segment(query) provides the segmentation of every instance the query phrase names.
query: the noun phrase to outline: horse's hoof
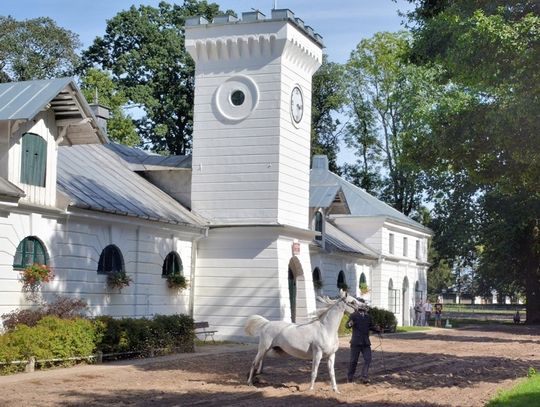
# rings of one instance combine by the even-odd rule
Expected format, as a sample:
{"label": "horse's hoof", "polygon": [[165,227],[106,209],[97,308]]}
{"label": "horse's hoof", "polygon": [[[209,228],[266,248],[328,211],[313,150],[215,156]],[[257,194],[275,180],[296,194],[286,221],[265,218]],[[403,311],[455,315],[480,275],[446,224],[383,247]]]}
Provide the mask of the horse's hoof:
{"label": "horse's hoof", "polygon": [[336,388],[332,390],[337,394],[341,394],[341,392]]}

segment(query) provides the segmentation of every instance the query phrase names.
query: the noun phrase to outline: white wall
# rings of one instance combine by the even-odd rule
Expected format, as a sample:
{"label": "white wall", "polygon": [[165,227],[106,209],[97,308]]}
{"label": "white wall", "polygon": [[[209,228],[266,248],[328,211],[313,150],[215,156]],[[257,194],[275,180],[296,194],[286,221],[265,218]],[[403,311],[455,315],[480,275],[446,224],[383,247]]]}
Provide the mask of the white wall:
{"label": "white wall", "polygon": [[[170,251],[177,251],[183,263],[184,275],[189,278],[191,270],[191,239],[196,235],[182,231],[181,227],[176,230],[158,223],[130,221],[123,223],[115,222],[115,216],[105,216],[100,220],[97,216],[87,220],[72,216],[68,218],[43,214],[13,213],[6,218],[0,216],[0,315],[21,306],[30,305],[21,291],[22,285],[18,280],[19,274],[12,266],[16,249],[21,240],[28,236],[34,236],[40,239],[46,247],[55,276],[54,280],[42,287],[43,296],[50,299],[54,293],[84,299],[88,302],[90,315],[134,316],[138,317],[161,314],[188,313],[189,289],[179,292],[168,288],[165,279],[161,277],[163,261]],[[131,285],[120,292],[107,287],[105,275],[97,274],[98,261],[102,250],[110,243],[118,246],[124,258],[126,272],[134,279]]]}
{"label": "white wall", "polygon": [[[195,300],[194,317],[196,321],[207,321],[219,331],[215,337],[246,340],[243,328],[247,317],[254,314],[259,314],[270,320],[291,320],[288,285],[288,266],[292,256],[292,244],[295,238],[284,236],[282,228],[258,227],[211,228],[209,238],[199,241],[194,300]],[[297,320],[304,318],[314,311],[315,305],[307,241],[301,241],[301,251],[297,259],[303,275],[297,277]]]}
{"label": "white wall", "polygon": [[[15,132],[11,135],[10,142],[8,180],[26,192],[26,197],[20,201],[43,206],[54,206],[56,202],[57,158],[57,146],[56,142],[57,134],[57,129],[53,110],[39,113],[33,120],[21,124]],[[47,142],[47,163],[46,170],[45,187],[24,184],[20,182],[21,172],[21,136],[27,132],[34,133],[42,137]]]}

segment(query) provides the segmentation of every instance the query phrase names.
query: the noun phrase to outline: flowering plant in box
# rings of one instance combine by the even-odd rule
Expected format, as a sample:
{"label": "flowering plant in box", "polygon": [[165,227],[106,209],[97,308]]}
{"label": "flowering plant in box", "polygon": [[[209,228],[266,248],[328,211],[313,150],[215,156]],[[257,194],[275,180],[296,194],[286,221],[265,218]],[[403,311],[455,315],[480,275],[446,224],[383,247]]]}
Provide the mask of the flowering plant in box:
{"label": "flowering plant in box", "polygon": [[132,278],[124,271],[112,271],[107,276],[107,283],[110,288],[116,288],[120,290],[125,287],[130,285]]}
{"label": "flowering plant in box", "polygon": [[360,292],[363,294],[367,294],[370,290],[367,284],[368,283],[362,282],[359,285]]}
{"label": "flowering plant in box", "polygon": [[172,289],[176,289],[181,290],[187,288],[188,283],[186,278],[181,274],[179,273],[172,273],[166,276],[168,287]]}
{"label": "flowering plant in box", "polygon": [[21,275],[20,279],[23,284],[23,289],[27,290],[32,291],[36,290],[42,283],[47,283],[53,280],[54,276],[52,269],[48,265],[35,263],[28,266],[21,271]]}

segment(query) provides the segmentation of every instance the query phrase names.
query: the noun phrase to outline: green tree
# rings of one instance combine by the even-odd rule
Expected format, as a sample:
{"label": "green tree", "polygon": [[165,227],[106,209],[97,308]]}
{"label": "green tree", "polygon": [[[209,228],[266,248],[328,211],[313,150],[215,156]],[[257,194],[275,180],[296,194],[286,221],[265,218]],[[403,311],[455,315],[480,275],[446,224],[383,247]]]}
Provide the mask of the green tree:
{"label": "green tree", "polygon": [[77,34],[57,26],[52,19],[45,17],[19,21],[10,16],[0,16],[0,82],[33,80],[34,79],[44,79],[72,75],[79,62],[79,57],[75,51],[81,46]]}
{"label": "green tree", "polygon": [[143,116],[136,121],[139,133],[146,144],[156,151],[174,154],[186,154],[191,149],[192,119],[192,110],[194,94],[194,63],[184,48],[184,23],[186,18],[196,15],[205,16],[210,20],[220,12],[218,4],[194,0],[185,0],[182,5],[175,5],[164,2],[160,2],[157,8],[143,5],[122,11],[107,22],[105,36],[96,38],[90,48],[83,53],[86,68],[96,65],[105,70],[110,71],[116,87],[127,97],[129,102],[140,106],[144,112]]}
{"label": "green tree", "polygon": [[479,286],[485,290],[490,288],[524,290],[527,297],[527,323],[540,323],[540,266],[538,226],[540,215],[540,148],[540,73],[537,66],[540,56],[540,6],[535,0],[436,1],[417,1],[417,8],[411,15],[415,41],[412,55],[415,61],[426,66],[438,65],[444,68],[444,86],[460,96],[452,103],[441,103],[432,123],[432,131],[424,140],[421,159],[424,166],[440,173],[447,172],[465,174],[468,183],[478,190],[470,197],[479,201],[479,211],[470,218],[480,220],[477,235],[478,245],[481,249],[478,267]]}
{"label": "green tree", "polygon": [[[371,191],[381,185],[380,197],[405,214],[409,214],[420,204],[423,187],[423,173],[411,157],[411,152],[416,148],[417,142],[429,130],[428,121],[438,91],[434,81],[438,71],[431,68],[418,67],[409,63],[408,57],[410,52],[411,38],[407,32],[391,33],[376,33],[373,38],[361,41],[351,55],[346,68],[347,88],[350,101],[350,109],[351,121],[347,129],[346,139],[349,145],[357,149],[357,171],[361,186]],[[384,167],[381,178],[377,180],[377,165]]]}
{"label": "green tree", "polygon": [[311,155],[327,155],[329,162],[329,169],[334,172],[339,173],[339,169],[336,161],[339,150],[340,124],[339,118],[335,118],[334,114],[340,112],[346,101],[342,78],[343,73],[343,69],[342,65],[335,63],[329,62],[326,53],[323,57],[323,63],[313,77],[312,88],[313,88],[312,97]]}
{"label": "green tree", "polygon": [[134,123],[131,117],[126,116],[123,109],[127,102],[127,98],[123,92],[115,89],[116,87],[110,75],[106,72],[93,68],[87,69],[84,76],[80,78],[80,82],[81,90],[88,102],[92,104],[96,102],[108,108],[110,112],[110,118],[107,123],[107,132],[110,139],[129,146],[134,146],[139,145],[141,141],[136,131]]}

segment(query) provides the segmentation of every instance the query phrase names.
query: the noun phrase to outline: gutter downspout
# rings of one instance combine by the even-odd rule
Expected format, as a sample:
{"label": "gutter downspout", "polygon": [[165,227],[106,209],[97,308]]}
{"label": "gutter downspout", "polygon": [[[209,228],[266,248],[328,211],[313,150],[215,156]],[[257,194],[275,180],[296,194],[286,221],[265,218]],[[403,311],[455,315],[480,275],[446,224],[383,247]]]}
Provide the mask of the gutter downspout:
{"label": "gutter downspout", "polygon": [[202,239],[208,237],[208,228],[206,228],[203,235],[195,237],[192,241],[191,254],[190,284],[189,305],[188,304],[189,315],[194,319],[194,303],[195,283],[195,279],[197,259],[197,252],[198,242]]}

